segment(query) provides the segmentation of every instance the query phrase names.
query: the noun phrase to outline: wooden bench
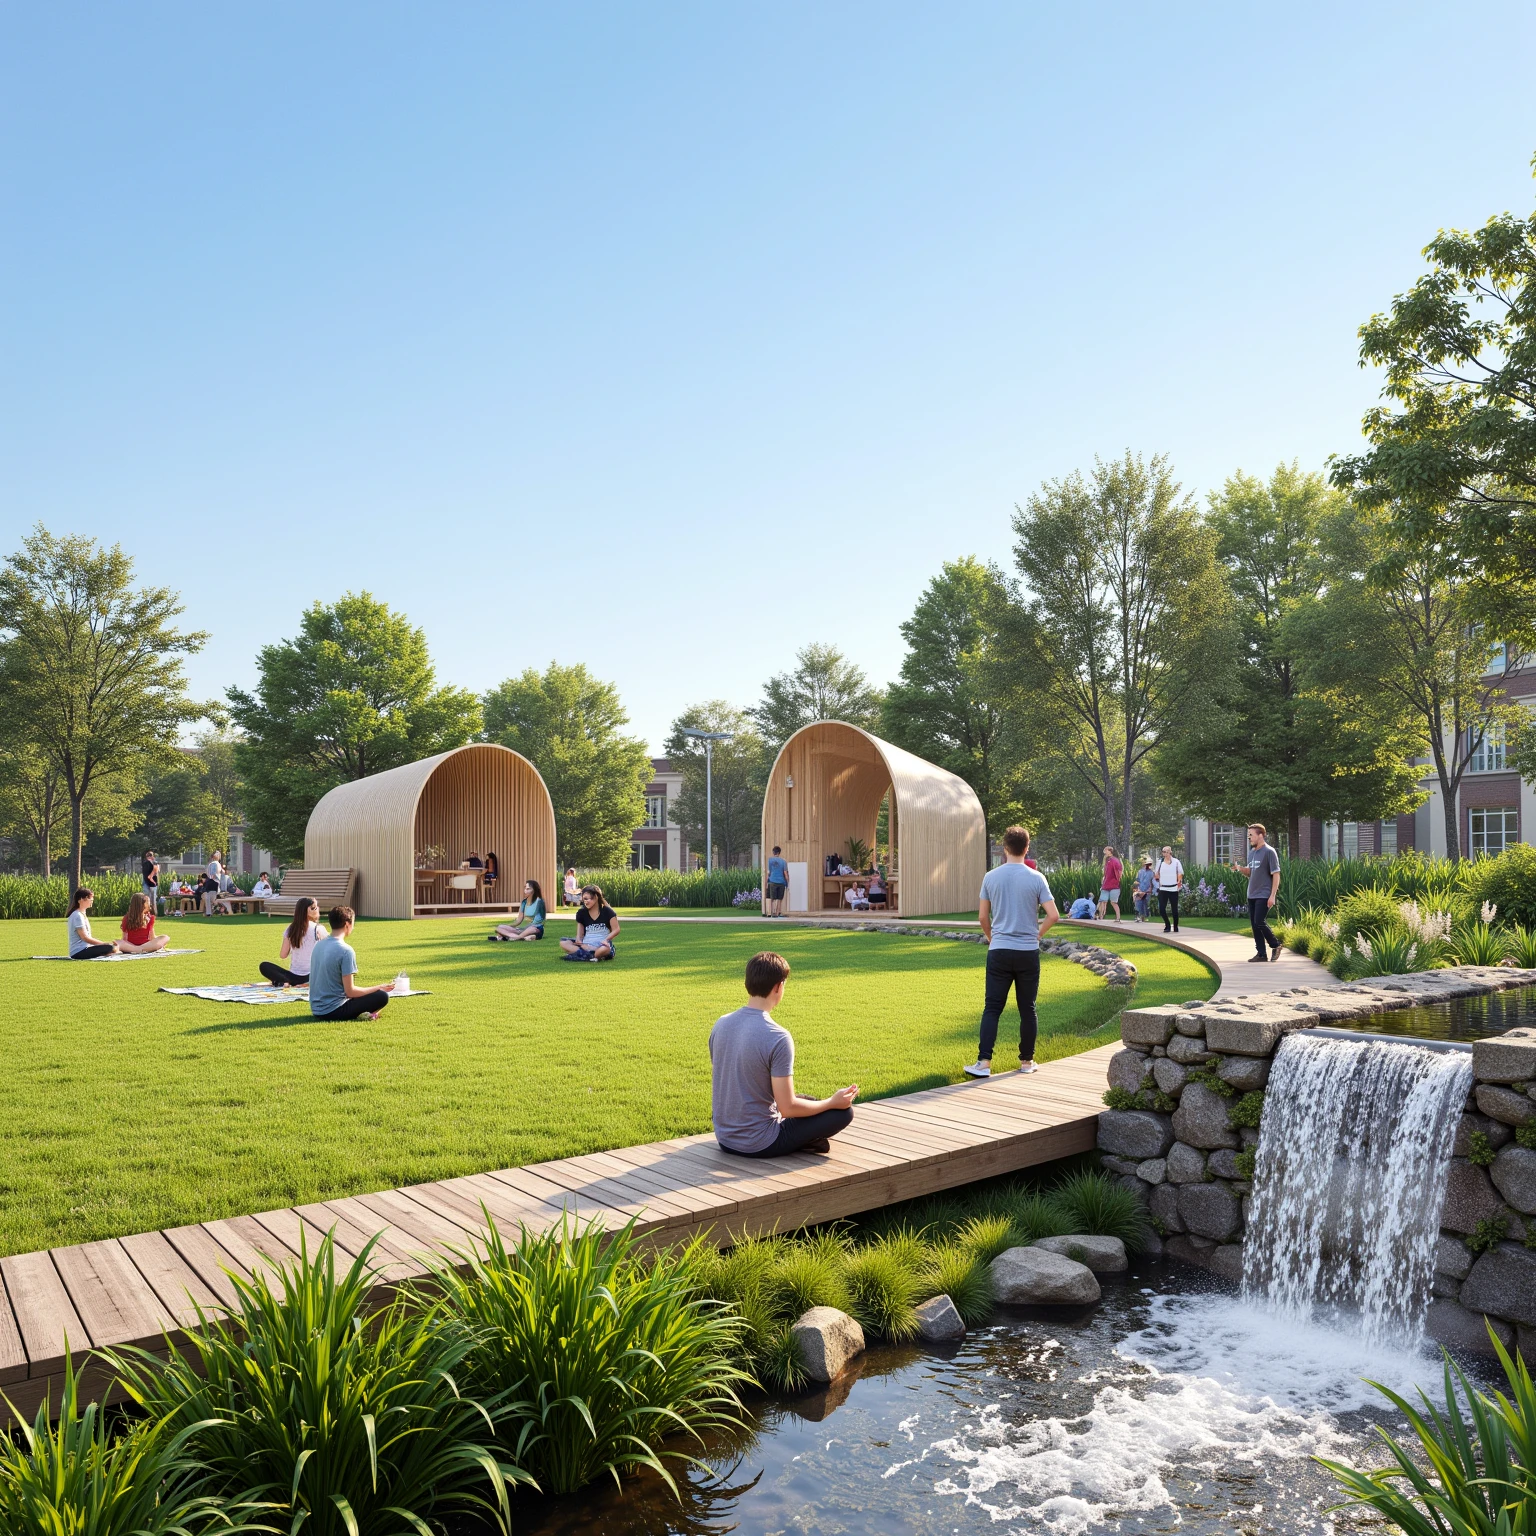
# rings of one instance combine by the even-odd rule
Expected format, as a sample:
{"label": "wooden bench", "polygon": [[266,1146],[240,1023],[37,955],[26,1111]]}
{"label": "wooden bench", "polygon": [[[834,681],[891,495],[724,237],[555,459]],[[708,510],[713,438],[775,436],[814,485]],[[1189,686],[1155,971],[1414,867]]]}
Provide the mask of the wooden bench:
{"label": "wooden bench", "polygon": [[311,897],[317,902],[322,921],[330,908],[339,905],[353,905],[356,882],[356,869],[350,868],[329,870],[290,870],[284,876],[279,894],[265,899],[267,911],[291,916],[300,897]]}

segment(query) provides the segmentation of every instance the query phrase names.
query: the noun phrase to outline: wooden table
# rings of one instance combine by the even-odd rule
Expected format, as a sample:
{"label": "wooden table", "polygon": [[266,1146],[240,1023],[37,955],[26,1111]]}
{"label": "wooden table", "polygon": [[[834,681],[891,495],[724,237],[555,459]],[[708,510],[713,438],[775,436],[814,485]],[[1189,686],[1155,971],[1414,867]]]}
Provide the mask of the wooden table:
{"label": "wooden table", "polygon": [[250,910],[260,914],[265,912],[265,897],[237,893],[221,894],[216,897],[216,901],[227,903],[234,910]]}
{"label": "wooden table", "polygon": [[[851,911],[845,899],[846,891],[857,885],[867,885],[867,877],[859,874],[846,875],[823,875],[823,907],[825,911],[825,896],[834,895],[836,910]],[[897,911],[898,879],[892,877],[886,879],[885,910]]]}
{"label": "wooden table", "polygon": [[[473,896],[476,905],[481,901],[482,895],[483,868],[468,868],[456,867],[451,869],[425,869],[419,868],[414,871],[414,881],[425,883],[426,878],[431,878],[435,884],[438,877],[442,877],[445,882],[445,898],[447,878],[458,876],[473,875],[476,880]],[[469,898],[468,890],[460,892],[460,900],[466,902]]]}

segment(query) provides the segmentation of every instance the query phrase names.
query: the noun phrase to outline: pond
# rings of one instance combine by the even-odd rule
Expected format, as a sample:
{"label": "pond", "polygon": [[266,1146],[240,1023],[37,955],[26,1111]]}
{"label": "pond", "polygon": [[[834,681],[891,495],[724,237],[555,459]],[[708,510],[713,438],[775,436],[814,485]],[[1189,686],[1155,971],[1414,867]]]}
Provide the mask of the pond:
{"label": "pond", "polygon": [[1536,987],[1523,987],[1512,990],[1405,1009],[1387,1011],[1346,1021],[1349,1030],[1434,1040],[1471,1041],[1523,1027],[1536,1027]]}
{"label": "pond", "polygon": [[1431,1351],[1365,1347],[1356,1334],[1271,1317],[1202,1272],[1149,1260],[1105,1284],[1104,1302],[1094,1309],[1012,1309],[944,1355],[911,1348],[875,1348],[833,1390],[755,1402],[748,1432],[707,1449],[711,1473],[686,1480],[681,1504],[654,1479],[633,1479],[622,1493],[598,1487],[564,1500],[525,1500],[517,1528],[534,1536],[682,1536],[686,1533],[815,1536],[961,1536],[1000,1531],[1075,1536],[1099,1532],[1298,1536],[1331,1531],[1335,1485],[1309,1458],[1319,1455],[1376,1466],[1383,1459],[1370,1426],[1396,1422],[1359,1378],[1369,1375],[1400,1390],[1435,1386],[1440,1368]]}

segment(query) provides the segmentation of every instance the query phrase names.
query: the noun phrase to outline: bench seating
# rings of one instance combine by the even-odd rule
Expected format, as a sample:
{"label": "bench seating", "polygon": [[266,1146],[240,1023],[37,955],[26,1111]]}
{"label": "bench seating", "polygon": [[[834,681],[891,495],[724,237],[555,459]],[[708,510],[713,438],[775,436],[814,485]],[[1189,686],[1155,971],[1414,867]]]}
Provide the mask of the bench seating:
{"label": "bench seating", "polygon": [[356,869],[289,870],[284,876],[279,894],[266,899],[266,911],[291,916],[300,897],[312,897],[317,903],[323,921],[327,910],[338,905],[353,905],[356,882]]}

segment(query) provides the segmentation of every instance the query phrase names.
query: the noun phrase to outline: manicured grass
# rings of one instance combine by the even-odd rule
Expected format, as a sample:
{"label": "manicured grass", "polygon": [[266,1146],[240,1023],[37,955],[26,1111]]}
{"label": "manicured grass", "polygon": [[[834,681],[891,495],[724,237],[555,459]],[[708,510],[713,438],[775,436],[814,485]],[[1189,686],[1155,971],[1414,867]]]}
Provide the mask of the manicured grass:
{"label": "manicured grass", "polygon": [[[974,1054],[984,952],[976,945],[924,938],[757,924],[634,923],[625,929],[614,965],[562,964],[556,943],[487,945],[485,921],[362,922],[355,937],[362,981],[384,981],[403,969],[432,996],[395,1001],[376,1023],[317,1024],[302,1003],[254,1007],[169,996],[157,988],[255,980],[257,960],[275,955],[282,923],[261,917],[164,922],[174,944],[203,948],[199,955],[114,964],[35,963],[22,957],[62,949],[63,922],[0,922],[0,971],[6,995],[5,1111],[0,1120],[0,1253],[16,1252],[702,1131],[709,1126],[708,1028],[742,998],[741,967],[758,948],[778,948],[795,966],[781,1019],[797,1036],[797,1086],[820,1095],[854,1079],[871,1098],[954,1081]],[[1115,1038],[1104,1022],[1114,996],[1085,969],[1048,957],[1043,967],[1040,1058],[1066,1054]],[[1138,1001],[1180,1001],[1215,990],[1209,971],[1182,953],[1117,933],[1114,946],[1143,966]],[[1005,1017],[997,1065],[1006,1067],[1017,1021]]]}

